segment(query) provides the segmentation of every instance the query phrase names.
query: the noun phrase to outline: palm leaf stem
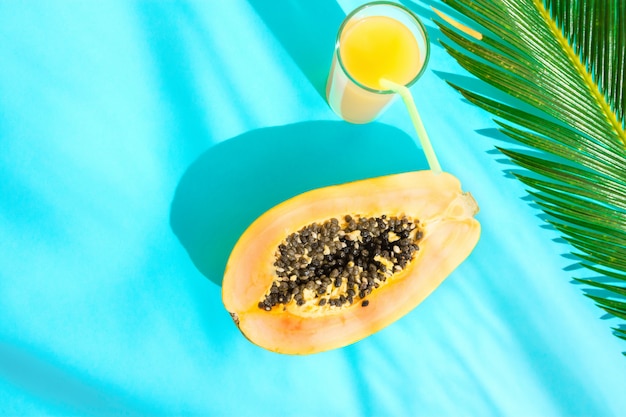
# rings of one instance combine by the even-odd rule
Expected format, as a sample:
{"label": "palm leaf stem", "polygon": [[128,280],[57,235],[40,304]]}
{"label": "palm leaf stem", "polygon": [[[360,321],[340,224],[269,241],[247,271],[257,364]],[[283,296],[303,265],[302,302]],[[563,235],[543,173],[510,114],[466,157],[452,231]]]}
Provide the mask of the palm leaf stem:
{"label": "palm leaf stem", "polygon": [[[607,102],[604,95],[602,95],[598,86],[594,81],[590,73],[581,61],[578,56],[552,18],[549,12],[544,6],[543,2],[539,0],[533,0],[536,7],[549,27],[552,33],[566,53],[571,64],[576,68],[578,73],[583,77],[590,93],[595,99],[596,103],[601,107],[604,114],[617,135],[620,139],[624,147],[626,147],[626,132]],[[591,42],[591,37],[588,41]]]}
{"label": "palm leaf stem", "polygon": [[[522,145],[525,149],[498,149],[515,163],[533,174],[512,172],[515,177],[530,187],[528,191],[551,224],[570,245],[581,266],[608,278],[626,282],[626,138],[624,114],[624,74],[626,67],[626,30],[621,23],[626,17],[626,2],[618,0],[441,0],[479,26],[457,24],[444,17],[443,22],[434,20],[450,43],[441,42],[447,52],[464,68],[473,75],[525,104],[531,110],[522,110],[517,102],[505,103],[449,83],[469,101],[495,115],[500,132]],[[609,297],[588,294],[602,309],[616,317],[626,319],[626,287],[580,278],[578,282],[611,292]],[[616,328],[615,335],[625,339],[626,331]]]}

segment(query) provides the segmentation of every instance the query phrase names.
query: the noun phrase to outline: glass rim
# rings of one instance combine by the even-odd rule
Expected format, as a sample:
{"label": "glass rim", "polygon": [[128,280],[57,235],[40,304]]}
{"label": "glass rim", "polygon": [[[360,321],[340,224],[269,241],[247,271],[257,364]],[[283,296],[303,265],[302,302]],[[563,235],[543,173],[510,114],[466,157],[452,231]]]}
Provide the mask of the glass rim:
{"label": "glass rim", "polygon": [[342,70],[351,81],[361,88],[367,91],[379,94],[394,94],[394,91],[386,89],[381,90],[369,87],[356,80],[348,71],[343,62],[340,51],[341,45],[341,37],[347,23],[359,12],[367,8],[374,6],[390,6],[399,9],[406,14],[414,21],[421,31],[424,36],[424,40],[426,45],[426,52],[422,66],[414,78],[404,85],[407,88],[412,86],[421,76],[425,71],[429,60],[430,50],[429,36],[424,25],[417,15],[403,5],[389,1],[372,1],[358,7],[349,13],[344,19],[339,28],[336,39],[335,52],[337,56],[337,60]]}

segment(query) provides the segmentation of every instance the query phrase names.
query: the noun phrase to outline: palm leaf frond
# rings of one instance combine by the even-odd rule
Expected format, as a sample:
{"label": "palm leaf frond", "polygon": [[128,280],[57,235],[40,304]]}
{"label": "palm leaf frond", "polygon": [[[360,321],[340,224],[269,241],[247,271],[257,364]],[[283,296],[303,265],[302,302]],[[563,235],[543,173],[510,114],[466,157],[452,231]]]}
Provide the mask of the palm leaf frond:
{"label": "palm leaf frond", "polygon": [[609,291],[621,295],[626,296],[626,287],[618,286],[599,282],[594,280],[578,278],[574,278],[578,281],[582,283]]}
{"label": "palm leaf frond", "polygon": [[[441,0],[465,18],[472,30],[465,29],[442,14],[434,20],[446,38],[440,43],[460,65],[476,77],[507,94],[513,99],[501,100],[448,82],[469,101],[494,115],[500,131],[521,145],[521,149],[498,149],[526,172],[514,175],[528,187],[530,195],[547,215],[547,219],[571,246],[581,265],[601,277],[574,279],[578,282],[595,288],[601,295],[585,294],[606,312],[617,318],[626,320],[626,238],[626,136],[624,115],[626,108],[626,1],[620,0]],[[616,337],[626,339],[626,331],[620,326],[613,328]]]}

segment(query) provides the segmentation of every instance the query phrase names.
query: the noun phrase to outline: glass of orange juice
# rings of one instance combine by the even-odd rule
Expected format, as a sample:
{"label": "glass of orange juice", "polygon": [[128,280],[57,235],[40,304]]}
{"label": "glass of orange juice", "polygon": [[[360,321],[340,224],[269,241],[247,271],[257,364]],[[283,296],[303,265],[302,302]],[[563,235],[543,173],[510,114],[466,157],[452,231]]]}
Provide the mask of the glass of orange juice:
{"label": "glass of orange juice", "polygon": [[415,83],[424,71],[428,60],[430,48],[427,32],[418,17],[402,5],[385,1],[375,1],[361,6],[350,13],[341,24],[337,37],[334,54],[326,89],[327,100],[333,111],[346,121],[354,123],[367,123],[377,118],[393,100],[397,96],[394,91],[385,89],[379,82],[383,79],[408,87]]}

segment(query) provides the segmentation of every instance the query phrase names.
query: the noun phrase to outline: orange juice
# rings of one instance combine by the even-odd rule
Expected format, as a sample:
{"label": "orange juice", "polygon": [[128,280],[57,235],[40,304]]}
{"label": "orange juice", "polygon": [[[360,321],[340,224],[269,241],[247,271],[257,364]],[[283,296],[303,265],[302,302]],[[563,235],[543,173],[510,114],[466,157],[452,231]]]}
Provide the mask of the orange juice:
{"label": "orange juice", "polygon": [[387,90],[381,86],[380,80],[385,79],[401,85],[410,85],[420,75],[428,56],[428,40],[424,27],[412,13],[399,4],[377,2],[362,6],[347,17],[340,30],[327,85],[327,97],[330,107],[344,120],[355,123],[366,123],[375,119],[395,97],[392,91]]}
{"label": "orange juice", "polygon": [[370,88],[378,90],[385,90],[380,84],[380,79],[382,78],[404,85],[410,82],[418,73],[420,65],[420,53],[419,46],[412,32],[403,24],[392,18],[384,16],[370,16],[352,22],[344,29],[340,41],[340,57],[348,74],[356,81]]}

